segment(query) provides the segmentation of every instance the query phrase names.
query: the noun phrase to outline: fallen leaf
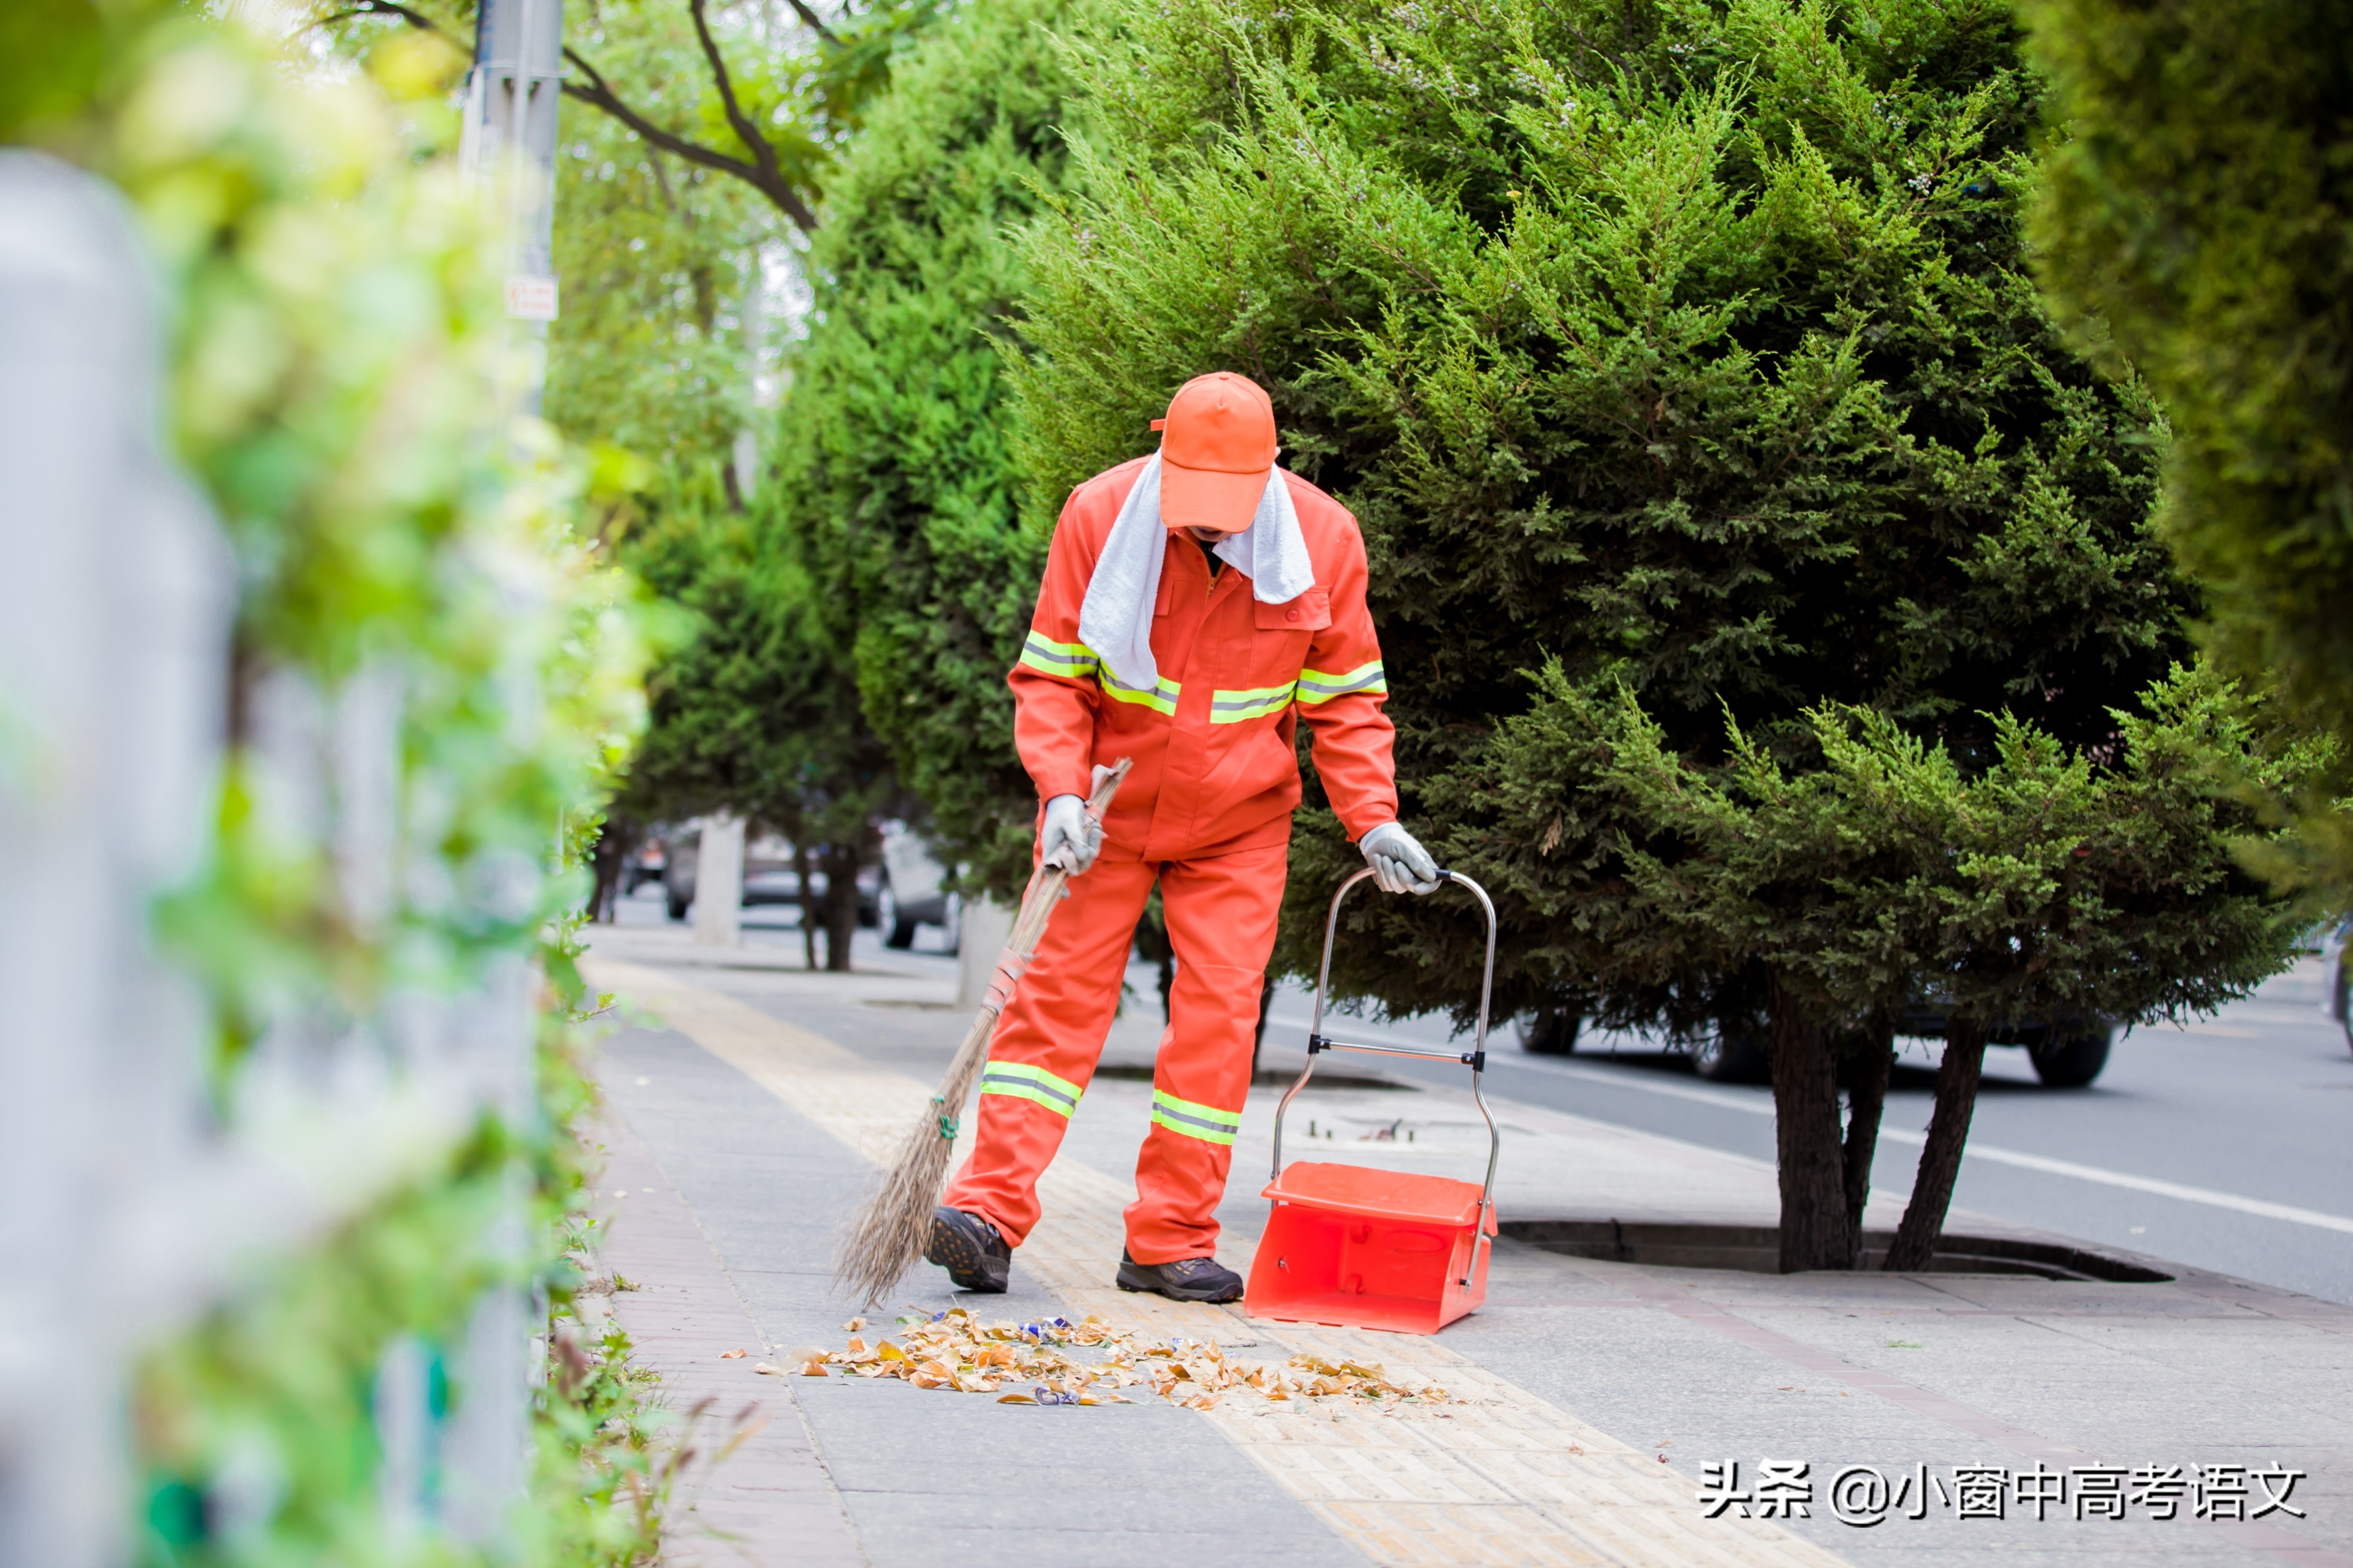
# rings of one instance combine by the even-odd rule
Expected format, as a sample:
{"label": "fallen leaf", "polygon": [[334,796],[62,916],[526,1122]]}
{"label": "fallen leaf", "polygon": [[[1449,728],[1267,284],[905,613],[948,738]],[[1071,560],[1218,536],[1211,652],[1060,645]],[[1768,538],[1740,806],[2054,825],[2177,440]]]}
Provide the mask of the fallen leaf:
{"label": "fallen leaf", "polygon": [[722,1353],[721,1359],[737,1359],[744,1357],[748,1352],[743,1348],[738,1347]]}
{"label": "fallen leaf", "polygon": [[855,1317],[846,1322],[842,1326],[845,1331],[855,1332],[861,1330],[865,1327],[866,1320],[862,1317]]}
{"label": "fallen leaf", "polygon": [[786,1374],[778,1368],[765,1362],[756,1363],[752,1370],[758,1374],[776,1376],[782,1376]]}

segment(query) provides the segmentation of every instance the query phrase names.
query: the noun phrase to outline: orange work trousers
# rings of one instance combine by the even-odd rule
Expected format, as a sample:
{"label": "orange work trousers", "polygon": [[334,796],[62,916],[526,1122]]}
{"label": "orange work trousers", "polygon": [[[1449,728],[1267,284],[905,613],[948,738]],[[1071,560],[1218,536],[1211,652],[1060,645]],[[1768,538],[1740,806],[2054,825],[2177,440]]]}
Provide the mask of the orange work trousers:
{"label": "orange work trousers", "polygon": [[1156,878],[1176,963],[1169,1016],[1155,1061],[1153,1114],[1134,1171],[1138,1199],[1124,1212],[1129,1255],[1138,1263],[1159,1264],[1213,1254],[1219,1229],[1213,1214],[1221,1198],[1250,1079],[1264,969],[1271,950],[1286,871],[1286,844],[1186,861],[1099,860],[1073,879],[994,1035],[982,1079],[975,1148],[941,1200],[949,1206],[982,1215],[1018,1247],[1040,1216],[1035,1185],[1058,1147],[1093,1071],[1116,1010],[1137,922]]}

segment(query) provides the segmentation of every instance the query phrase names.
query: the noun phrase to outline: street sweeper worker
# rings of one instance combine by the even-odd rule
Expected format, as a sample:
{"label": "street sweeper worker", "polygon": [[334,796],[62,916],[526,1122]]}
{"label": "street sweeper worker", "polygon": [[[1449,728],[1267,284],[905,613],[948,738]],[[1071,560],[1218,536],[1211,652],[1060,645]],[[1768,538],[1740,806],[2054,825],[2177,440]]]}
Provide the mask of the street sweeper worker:
{"label": "street sweeper worker", "polygon": [[[1187,382],[1168,406],[1158,452],[1101,473],[1072,492],[1055,528],[1031,629],[1009,680],[1016,699],[1016,745],[1041,798],[1037,856],[1077,874],[993,1035],[981,1080],[975,1147],[935,1209],[924,1256],[967,1290],[1003,1291],[1011,1258],[1040,1217],[1036,1187],[1088,1085],[1119,1001],[1134,930],[1156,880],[1177,965],[1116,1284],[1179,1300],[1222,1301],[1240,1297],[1243,1280],[1214,1259],[1219,1203],[1250,1081],[1262,985],[1284,885],[1292,813],[1303,798],[1293,737],[1304,719],[1325,795],[1386,891],[1429,893],[1439,886],[1433,858],[1399,825],[1382,659],[1366,603],[1366,553],[1355,519],[1326,493],[1280,467],[1271,402],[1251,380],[1222,372]],[[1095,779],[1123,755],[1134,766],[1100,823],[1085,810]]]}

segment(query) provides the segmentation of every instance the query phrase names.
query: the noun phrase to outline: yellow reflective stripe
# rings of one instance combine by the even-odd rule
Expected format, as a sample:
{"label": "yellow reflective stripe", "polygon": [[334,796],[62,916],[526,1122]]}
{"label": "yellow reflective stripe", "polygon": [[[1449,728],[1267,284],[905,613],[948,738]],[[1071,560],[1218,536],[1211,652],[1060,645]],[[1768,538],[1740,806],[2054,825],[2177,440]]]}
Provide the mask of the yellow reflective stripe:
{"label": "yellow reflective stripe", "polygon": [[1374,659],[1347,673],[1333,673],[1303,668],[1299,680],[1297,700],[1303,705],[1320,703],[1339,696],[1360,691],[1384,693],[1388,691],[1381,660]]}
{"label": "yellow reflective stripe", "polygon": [[1143,705],[1166,715],[1174,716],[1181,689],[1179,683],[1164,677],[1159,679],[1155,689],[1134,688],[1120,681],[1108,668],[1098,668],[1097,679],[1106,695],[1121,702]]}
{"label": "yellow reflective stripe", "polygon": [[1029,1100],[1046,1107],[1067,1119],[1073,1113],[1084,1091],[1079,1086],[1043,1068],[1025,1064],[992,1061],[985,1064],[979,1092]]}
{"label": "yellow reflective stripe", "polygon": [[1210,716],[1212,724],[1237,722],[1277,713],[1291,704],[1296,690],[1295,684],[1280,687],[1213,691]]}
{"label": "yellow reflective stripe", "polygon": [[1219,1145],[1232,1145],[1240,1128],[1240,1114],[1186,1100],[1155,1089],[1152,1123],[1176,1133]]}
{"label": "yellow reflective stripe", "polygon": [[1075,679],[1083,679],[1095,673],[1098,662],[1094,654],[1082,644],[1063,644],[1046,637],[1033,630],[1026,637],[1018,663],[1047,674]]}

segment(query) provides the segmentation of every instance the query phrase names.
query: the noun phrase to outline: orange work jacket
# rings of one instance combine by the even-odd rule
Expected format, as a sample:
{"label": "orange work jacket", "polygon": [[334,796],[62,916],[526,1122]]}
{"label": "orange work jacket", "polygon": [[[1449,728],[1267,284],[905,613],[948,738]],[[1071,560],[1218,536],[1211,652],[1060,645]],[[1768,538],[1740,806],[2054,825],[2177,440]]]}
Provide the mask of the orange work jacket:
{"label": "orange work jacket", "polygon": [[1224,565],[1213,582],[1202,551],[1190,534],[1169,533],[1149,639],[1160,677],[1153,691],[1124,689],[1079,639],[1080,612],[1096,560],[1145,458],[1105,471],[1072,492],[1057,523],[1031,629],[1008,679],[1015,697],[1017,749],[1041,797],[1091,794],[1091,766],[1130,755],[1135,763],[1105,820],[1105,853],[1154,861],[1190,859],[1284,842],[1302,792],[1294,743],[1298,718],[1310,726],[1315,768],[1351,840],[1398,816],[1391,723],[1381,710],[1388,694],[1376,633],[1366,604],[1366,560],[1361,535],[1352,514],[1312,484],[1284,471],[1314,571],[1314,587],[1285,604],[1257,603],[1248,575]]}

